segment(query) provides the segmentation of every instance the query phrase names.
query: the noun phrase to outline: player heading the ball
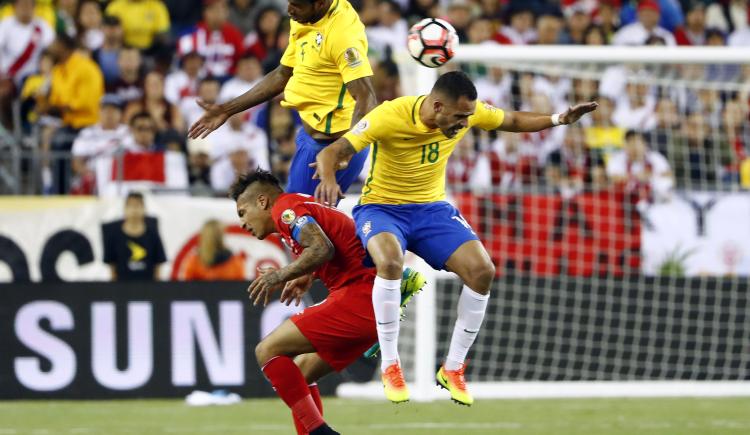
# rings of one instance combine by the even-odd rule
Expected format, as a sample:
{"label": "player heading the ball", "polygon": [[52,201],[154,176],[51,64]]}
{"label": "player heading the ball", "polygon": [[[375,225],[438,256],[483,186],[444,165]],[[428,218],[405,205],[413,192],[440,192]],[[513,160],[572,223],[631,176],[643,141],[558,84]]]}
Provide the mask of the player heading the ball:
{"label": "player heading the ball", "polygon": [[381,366],[386,396],[392,400],[408,396],[403,379],[396,376],[401,373],[397,348],[399,292],[404,251],[408,249],[422,258],[435,269],[445,269],[455,273],[465,282],[458,303],[458,315],[445,361],[436,375],[438,383],[450,391],[452,400],[469,406],[474,402],[466,386],[464,373],[466,356],[478,333],[486,310],[495,269],[489,255],[468,223],[452,205],[445,201],[445,175],[447,162],[456,145],[471,127],[514,132],[534,132],[574,122],[598,107],[596,102],[578,104],[559,114],[507,112],[477,100],[476,88],[467,75],[461,72],[450,72],[440,76],[428,95],[401,97],[380,105],[363,118],[357,126],[318,155],[316,176],[321,180],[315,194],[317,201],[334,203],[342,192],[335,179],[335,170],[359,151],[372,143],[372,164],[359,204],[353,211],[358,234],[377,270],[372,296],[382,356]]}

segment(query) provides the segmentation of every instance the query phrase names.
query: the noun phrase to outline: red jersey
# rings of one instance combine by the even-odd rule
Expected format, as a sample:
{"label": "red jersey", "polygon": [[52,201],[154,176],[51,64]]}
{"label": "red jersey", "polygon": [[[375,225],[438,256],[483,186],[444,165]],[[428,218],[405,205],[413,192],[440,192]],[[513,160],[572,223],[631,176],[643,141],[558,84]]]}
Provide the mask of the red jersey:
{"label": "red jersey", "polygon": [[357,235],[354,221],[348,216],[339,210],[322,205],[314,201],[313,197],[303,194],[282,194],[278,198],[271,211],[275,225],[283,240],[292,250],[295,255],[300,255],[304,249],[294,238],[295,229],[303,226],[307,215],[315,220],[332,243],[335,249],[333,258],[316,270],[314,275],[322,281],[331,293],[350,285],[367,282],[371,285],[375,276],[375,269],[363,266],[365,251]]}

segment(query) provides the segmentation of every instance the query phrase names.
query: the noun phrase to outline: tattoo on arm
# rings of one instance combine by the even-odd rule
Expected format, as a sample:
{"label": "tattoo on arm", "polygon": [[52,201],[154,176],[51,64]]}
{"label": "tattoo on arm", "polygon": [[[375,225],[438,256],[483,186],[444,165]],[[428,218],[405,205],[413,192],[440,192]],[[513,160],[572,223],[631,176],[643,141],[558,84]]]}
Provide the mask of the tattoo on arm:
{"label": "tattoo on arm", "polygon": [[330,240],[317,223],[309,223],[301,228],[299,235],[299,242],[301,246],[305,248],[300,256],[293,262],[279,270],[278,273],[284,282],[294,279],[313,272],[332,258],[335,252],[335,248]]}

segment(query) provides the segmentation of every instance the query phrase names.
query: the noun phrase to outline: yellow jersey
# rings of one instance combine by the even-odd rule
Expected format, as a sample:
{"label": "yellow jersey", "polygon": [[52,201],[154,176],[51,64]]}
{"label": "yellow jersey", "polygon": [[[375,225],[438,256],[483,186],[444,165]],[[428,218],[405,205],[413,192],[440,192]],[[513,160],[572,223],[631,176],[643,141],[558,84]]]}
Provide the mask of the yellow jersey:
{"label": "yellow jersey", "polygon": [[293,75],[286,86],[282,106],[295,108],[305,122],[316,130],[329,134],[350,129],[355,100],[347,91],[345,84],[354,80],[373,75],[372,69],[367,58],[368,45],[364,26],[355,10],[347,0],[335,0],[324,17],[314,24],[303,24],[291,21],[289,44],[279,63],[293,69]]}
{"label": "yellow jersey", "polygon": [[168,32],[170,28],[170,19],[168,11],[163,2],[158,0],[133,1],[127,0],[115,0],[106,7],[106,14],[116,16],[120,19],[123,30],[124,41],[126,45],[140,49],[148,49],[153,43],[154,37],[159,34]]}
{"label": "yellow jersey", "polygon": [[63,123],[77,129],[89,126],[98,122],[99,116],[100,101],[104,94],[104,81],[102,73],[97,64],[89,58],[75,51],[66,61],[54,66],[52,70],[51,87],[49,99],[50,103],[55,106],[63,106],[69,109],[62,114]]}
{"label": "yellow jersey", "polygon": [[486,103],[477,101],[475,113],[467,119],[469,128],[461,129],[455,137],[449,139],[438,129],[431,129],[424,125],[419,117],[419,111],[425,96],[405,96],[382,104],[374,109],[344,136],[358,152],[372,143],[371,166],[360,200],[360,204],[395,204],[436,202],[445,199],[445,176],[447,162],[456,145],[472,126],[488,130],[497,129],[504,121],[504,112]]}

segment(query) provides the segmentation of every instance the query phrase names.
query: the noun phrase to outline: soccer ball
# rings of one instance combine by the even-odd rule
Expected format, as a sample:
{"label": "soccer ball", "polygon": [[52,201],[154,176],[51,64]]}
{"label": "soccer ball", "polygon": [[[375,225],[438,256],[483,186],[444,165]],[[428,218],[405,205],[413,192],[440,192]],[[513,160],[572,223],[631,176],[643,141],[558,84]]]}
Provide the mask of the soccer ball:
{"label": "soccer ball", "polygon": [[442,66],[452,58],[459,44],[458,37],[454,28],[447,22],[443,20],[434,18],[427,18],[412,26],[409,32],[407,42],[407,47],[410,54],[416,61],[427,67],[433,68]]}

